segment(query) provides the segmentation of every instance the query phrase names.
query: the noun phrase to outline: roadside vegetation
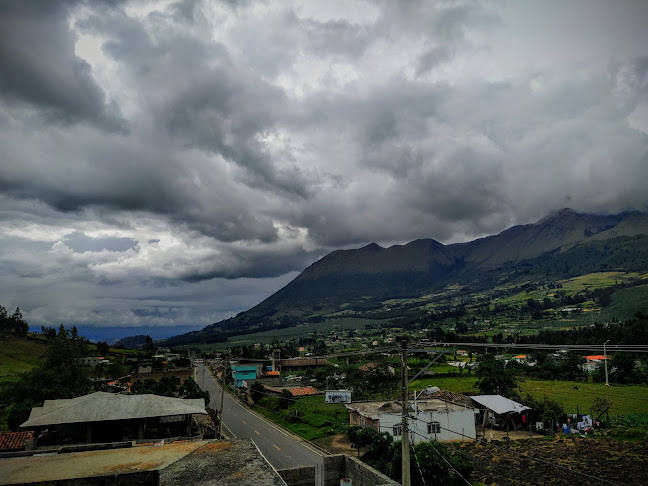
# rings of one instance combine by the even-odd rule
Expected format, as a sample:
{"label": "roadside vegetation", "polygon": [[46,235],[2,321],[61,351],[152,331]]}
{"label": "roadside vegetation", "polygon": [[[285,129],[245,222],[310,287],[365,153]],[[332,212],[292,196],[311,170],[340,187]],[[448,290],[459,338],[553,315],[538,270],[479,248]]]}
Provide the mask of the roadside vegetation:
{"label": "roadside vegetation", "polygon": [[345,432],[349,422],[349,411],[341,404],[325,404],[323,395],[304,397],[295,399],[288,392],[288,396],[275,397],[266,395],[257,397],[253,409],[258,412],[303,438],[311,440],[326,436]]}

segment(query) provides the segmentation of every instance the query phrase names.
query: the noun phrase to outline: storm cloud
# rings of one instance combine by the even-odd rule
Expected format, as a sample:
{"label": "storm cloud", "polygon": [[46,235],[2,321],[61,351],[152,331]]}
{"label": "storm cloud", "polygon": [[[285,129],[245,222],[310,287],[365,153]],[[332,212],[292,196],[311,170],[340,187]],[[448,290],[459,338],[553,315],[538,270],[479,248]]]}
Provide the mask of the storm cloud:
{"label": "storm cloud", "polygon": [[648,208],[648,4],[642,1],[506,2],[443,1],[439,2],[172,2],[27,1],[2,1],[0,14],[0,287],[5,307],[19,306],[32,325],[65,323],[95,326],[183,326],[197,328],[249,308],[279,288],[328,251],[376,242],[384,246],[429,236],[443,242],[465,241],[536,220],[565,205],[586,213]]}

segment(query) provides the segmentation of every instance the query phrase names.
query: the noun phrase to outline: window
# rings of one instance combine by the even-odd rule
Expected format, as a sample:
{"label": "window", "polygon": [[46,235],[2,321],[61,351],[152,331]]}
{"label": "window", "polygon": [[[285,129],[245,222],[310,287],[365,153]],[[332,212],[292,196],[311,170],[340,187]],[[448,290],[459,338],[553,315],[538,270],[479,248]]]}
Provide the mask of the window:
{"label": "window", "polygon": [[431,422],[427,424],[427,430],[428,434],[436,434],[440,433],[440,423],[438,422]]}
{"label": "window", "polygon": [[401,436],[402,434],[402,427],[400,424],[398,425],[393,426],[393,436]]}

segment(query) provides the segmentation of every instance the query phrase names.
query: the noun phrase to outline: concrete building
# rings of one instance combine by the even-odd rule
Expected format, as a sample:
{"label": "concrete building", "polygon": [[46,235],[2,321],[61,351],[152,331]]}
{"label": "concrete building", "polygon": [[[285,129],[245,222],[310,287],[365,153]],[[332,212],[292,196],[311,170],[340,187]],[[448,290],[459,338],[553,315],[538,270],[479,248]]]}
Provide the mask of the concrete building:
{"label": "concrete building", "polygon": [[115,442],[126,440],[140,440],[191,435],[191,415],[196,414],[206,414],[204,399],[183,399],[151,395],[126,395],[96,392],[91,394],[71,399],[46,400],[43,406],[33,408],[29,418],[21,427],[35,430],[36,446],[45,445],[84,443]]}
{"label": "concrete building", "polygon": [[[417,443],[435,439],[441,441],[458,441],[476,438],[475,415],[479,412],[474,408],[438,399],[429,399],[410,402],[408,426],[411,440]],[[400,401],[373,401],[371,402],[358,402],[345,405],[350,411],[350,424],[363,427],[371,427],[381,432],[386,432],[400,440],[402,433],[401,421],[402,417],[402,409]]]}
{"label": "concrete building", "polygon": [[238,388],[244,387],[244,380],[246,382],[255,380],[257,377],[258,366],[255,364],[232,364],[231,367],[232,373],[232,377],[236,384]]}

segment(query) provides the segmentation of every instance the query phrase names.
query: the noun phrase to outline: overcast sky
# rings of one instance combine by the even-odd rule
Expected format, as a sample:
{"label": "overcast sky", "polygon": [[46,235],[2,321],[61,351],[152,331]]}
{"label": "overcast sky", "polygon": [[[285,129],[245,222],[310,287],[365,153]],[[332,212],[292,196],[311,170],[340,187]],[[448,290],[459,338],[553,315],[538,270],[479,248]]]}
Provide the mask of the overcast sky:
{"label": "overcast sky", "polygon": [[593,213],[648,208],[648,4],[645,0],[465,1],[131,1],[1,0],[0,13],[0,303],[12,311],[18,305],[31,326],[67,324],[102,327],[160,327],[159,334],[199,328],[249,308],[286,284],[310,263],[333,249],[358,247],[373,241],[385,246],[428,236],[444,243],[469,240],[539,219],[562,206]]}

